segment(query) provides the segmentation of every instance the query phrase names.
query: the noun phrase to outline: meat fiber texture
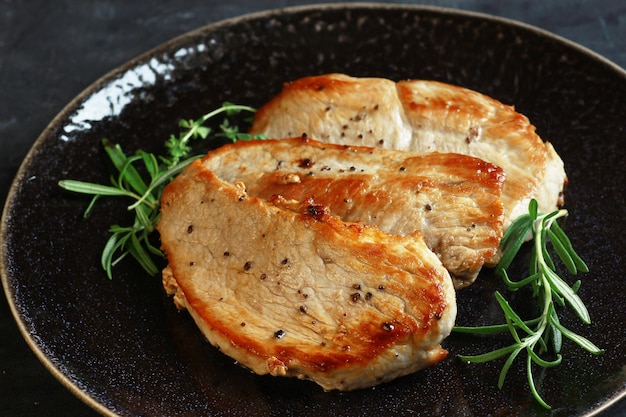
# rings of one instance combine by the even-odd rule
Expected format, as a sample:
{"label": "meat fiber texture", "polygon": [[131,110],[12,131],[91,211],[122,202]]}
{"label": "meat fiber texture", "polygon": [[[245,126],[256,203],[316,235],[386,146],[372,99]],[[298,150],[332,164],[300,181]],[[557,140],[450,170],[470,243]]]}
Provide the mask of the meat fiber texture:
{"label": "meat fiber texture", "polygon": [[311,379],[325,389],[352,390],[372,386],[413,372],[442,360],[447,354],[439,343],[451,332],[456,314],[455,294],[451,278],[437,256],[420,239],[391,235],[361,223],[343,222],[322,205],[309,204],[304,212],[292,210],[289,202],[279,197],[267,199],[250,196],[242,183],[224,181],[197,160],[164,189],[158,229],[169,264],[163,274],[164,286],[180,308],[186,308],[209,341],[226,354],[256,373]]}
{"label": "meat fiber texture", "polygon": [[346,222],[364,222],[392,235],[411,236],[417,232],[416,240],[424,238],[428,247],[436,253],[451,274],[457,289],[472,283],[485,263],[490,264],[497,251],[503,232],[503,209],[501,195],[504,174],[500,168],[477,158],[453,153],[421,153],[374,149],[367,147],[328,144],[305,138],[279,140],[241,141],[208,153],[201,163],[223,180],[230,182],[244,182],[248,195],[268,199],[278,195],[289,201],[294,210],[305,212],[308,205],[322,205]]}
{"label": "meat fiber texture", "polygon": [[341,74],[329,74],[303,78],[286,84],[279,94],[258,110],[250,133],[264,134],[272,138],[287,138],[304,134],[325,142],[421,152],[452,152],[474,156],[501,167],[506,176],[502,194],[505,215],[504,224],[505,228],[520,215],[526,213],[530,199],[536,198],[541,212],[553,212],[563,201],[563,188],[567,180],[562,161],[550,143],[543,141],[536,133],[533,125],[512,107],[472,90],[435,81],[412,80],[396,82],[380,78],[356,78]]}

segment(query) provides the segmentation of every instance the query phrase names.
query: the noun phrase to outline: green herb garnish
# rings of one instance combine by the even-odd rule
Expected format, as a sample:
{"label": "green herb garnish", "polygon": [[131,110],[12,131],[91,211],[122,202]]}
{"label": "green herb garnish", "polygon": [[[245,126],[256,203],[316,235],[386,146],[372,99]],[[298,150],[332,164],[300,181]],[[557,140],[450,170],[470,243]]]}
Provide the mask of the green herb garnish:
{"label": "green herb garnish", "polygon": [[[128,206],[128,211],[134,211],[135,216],[132,224],[128,226],[112,225],[109,230],[111,234],[102,251],[101,264],[107,275],[111,280],[113,267],[129,254],[150,274],[154,275],[160,272],[152,258],[153,254],[162,258],[163,253],[150,242],[150,236],[155,229],[159,216],[161,194],[164,186],[194,160],[203,155],[188,156],[192,151],[190,141],[197,139],[206,139],[213,131],[205,124],[208,120],[222,113],[231,116],[244,111],[255,113],[255,108],[226,102],[219,108],[204,115],[196,120],[183,120],[178,124],[183,130],[178,136],[172,135],[165,143],[167,156],[160,156],[140,150],[131,156],[127,156],[119,145],[103,140],[104,148],[114,168],[114,172],[111,177],[111,186],[73,180],[60,180],[59,186],[70,191],[94,196],[84,213],[85,217],[89,215],[95,203],[100,197],[111,196],[131,198],[134,202]],[[226,137],[232,141],[264,138],[240,132],[236,126],[231,126],[226,117],[220,126],[220,132],[216,133],[215,137]],[[141,176],[140,171],[146,173]]]}
{"label": "green herb garnish", "polygon": [[[457,355],[462,360],[475,363],[482,363],[508,356],[499,375],[498,388],[502,388],[507,374],[516,357],[523,351],[527,353],[526,363],[527,377],[530,389],[535,399],[546,409],[551,408],[540,395],[534,381],[533,364],[546,368],[558,365],[562,362],[561,350],[563,336],[571,340],[584,349],[596,355],[605,352],[590,341],[567,328],[561,323],[557,314],[556,306],[563,307],[568,304],[585,324],[591,324],[590,316],[585,305],[577,294],[580,283],[580,279],[571,286],[556,273],[556,265],[548,249],[548,243],[571,275],[581,272],[588,272],[588,267],[575,251],[568,237],[556,221],[567,215],[567,211],[563,209],[547,214],[539,214],[536,200],[532,199],[529,205],[528,213],[517,218],[511,225],[503,237],[501,243],[502,257],[495,270],[496,275],[501,277],[509,290],[516,291],[529,285],[532,287],[532,295],[537,301],[541,311],[539,316],[531,320],[522,320],[500,292],[496,291],[494,295],[505,316],[506,324],[474,327],[455,327],[454,332],[478,334],[492,334],[509,331],[515,342],[506,347],[475,356]],[[510,280],[506,270],[517,255],[528,234],[532,234],[533,245],[528,276],[518,281]],[[548,355],[554,355],[549,359],[544,358]]]}
{"label": "green herb garnish", "polygon": [[[562,362],[561,350],[563,336],[571,340],[587,351],[597,355],[605,352],[589,340],[577,334],[560,323],[556,308],[569,305],[584,323],[590,324],[590,316],[585,305],[576,293],[580,285],[580,279],[571,286],[556,273],[556,265],[548,249],[548,243],[570,274],[575,275],[579,272],[588,272],[588,267],[575,251],[569,239],[556,220],[567,215],[567,211],[563,209],[547,214],[538,213],[537,202],[533,199],[529,203],[528,213],[516,218],[501,240],[502,257],[494,272],[500,276],[511,292],[531,285],[533,299],[537,299],[541,312],[539,317],[523,321],[500,292],[496,291],[494,295],[505,316],[506,324],[471,327],[455,326],[454,332],[483,335],[510,332],[515,342],[509,346],[479,355],[457,355],[460,359],[473,363],[483,363],[508,356],[500,372],[498,386],[501,390],[511,365],[523,350],[527,355],[527,378],[533,396],[544,408],[551,408],[541,397],[534,382],[533,364],[546,368],[558,365]],[[162,189],[190,163],[203,155],[188,156],[193,151],[189,143],[196,139],[206,139],[213,130],[205,125],[208,120],[223,112],[228,116],[244,111],[255,112],[254,108],[225,102],[221,107],[195,120],[183,120],[178,124],[183,130],[178,136],[172,135],[165,143],[167,156],[159,156],[140,150],[128,157],[120,146],[103,139],[104,147],[115,169],[110,186],[74,180],[61,180],[58,185],[67,190],[94,196],[83,215],[88,216],[99,197],[111,196],[126,197],[135,200],[127,209],[135,213],[133,224],[129,226],[112,225],[109,230],[111,234],[102,252],[101,264],[110,280],[113,267],[129,254],[150,274],[155,276],[159,271],[151,256],[163,257],[163,253],[149,241],[158,221]],[[506,271],[530,234],[533,246],[528,276],[518,281],[511,280]],[[254,136],[242,132],[226,118],[219,126],[220,131],[214,136],[227,138],[234,142],[239,140],[264,139],[264,135]],[[554,355],[549,360],[541,356]]]}

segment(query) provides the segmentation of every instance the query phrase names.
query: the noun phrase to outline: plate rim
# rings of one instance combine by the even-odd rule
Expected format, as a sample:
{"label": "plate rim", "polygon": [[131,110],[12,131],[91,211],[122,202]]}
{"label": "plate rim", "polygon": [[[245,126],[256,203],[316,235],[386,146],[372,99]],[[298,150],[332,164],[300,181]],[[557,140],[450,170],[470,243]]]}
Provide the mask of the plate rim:
{"label": "plate rim", "polygon": [[[18,168],[9,188],[4,204],[0,221],[0,278],[11,314],[20,332],[30,349],[50,373],[77,398],[103,416],[117,416],[119,415],[84,390],[63,371],[54,358],[46,354],[40,345],[27,328],[27,316],[23,316],[19,311],[13,283],[19,280],[10,274],[7,235],[13,207],[21,184],[25,179],[25,174],[38,150],[50,135],[52,129],[79,107],[87,98],[101,87],[123,73],[163,51],[170,50],[176,44],[223,27],[234,26],[242,22],[307,12],[322,12],[330,10],[371,9],[402,11],[413,13],[430,13],[495,22],[525,30],[555,41],[582,54],[613,71],[626,80],[626,70],[611,60],[585,46],[550,31],[525,22],[506,17],[494,15],[488,13],[434,5],[392,3],[360,2],[348,3],[332,2],[275,8],[242,14],[215,21],[180,34],[165,41],[105,72],[81,91],[60,110],[48,123],[32,144]],[[618,402],[626,398],[626,389],[600,404],[596,408],[580,417],[591,417],[609,409]]]}

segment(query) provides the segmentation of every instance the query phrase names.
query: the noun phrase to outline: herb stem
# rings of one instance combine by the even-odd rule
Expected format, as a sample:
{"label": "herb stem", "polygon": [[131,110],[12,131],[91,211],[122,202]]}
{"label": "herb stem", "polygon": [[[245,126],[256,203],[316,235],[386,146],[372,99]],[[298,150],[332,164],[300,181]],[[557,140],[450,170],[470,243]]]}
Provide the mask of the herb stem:
{"label": "herb stem", "polygon": [[[469,362],[480,363],[508,356],[501,370],[498,382],[498,388],[502,389],[507,374],[513,362],[521,351],[527,351],[527,378],[532,395],[541,406],[547,409],[551,408],[541,396],[535,382],[532,369],[534,364],[545,368],[555,366],[561,363],[562,357],[560,353],[563,335],[594,355],[605,352],[585,338],[568,329],[560,323],[556,310],[556,305],[565,306],[565,302],[571,306],[585,324],[590,324],[590,315],[581,299],[576,293],[580,281],[570,287],[557,273],[555,264],[548,249],[548,242],[571,274],[575,275],[579,272],[588,272],[588,268],[574,250],[569,239],[556,221],[568,215],[566,210],[562,209],[546,214],[538,214],[536,200],[530,200],[528,213],[519,217],[510,225],[501,241],[502,256],[500,261],[494,272],[501,277],[510,291],[516,291],[529,285],[533,288],[533,297],[538,300],[540,315],[535,319],[523,321],[498,290],[494,295],[504,314],[506,324],[472,327],[454,327],[455,332],[478,334],[491,334],[508,330],[515,341],[511,345],[486,353],[475,355],[457,355],[460,359]],[[529,234],[533,237],[533,243],[528,277],[515,281],[510,279],[506,271]],[[541,357],[551,350],[557,358],[550,361]],[[519,334],[520,329],[526,333],[523,338]]]}
{"label": "herb stem", "polygon": [[[85,217],[90,213],[96,201],[102,196],[112,196],[129,198],[134,201],[126,208],[136,214],[132,226],[124,227],[116,225],[111,226],[109,230],[111,234],[104,247],[101,256],[101,264],[110,280],[112,276],[112,268],[129,254],[152,276],[160,272],[150,255],[164,256],[160,250],[150,243],[150,235],[155,229],[159,216],[161,193],[166,184],[170,181],[194,160],[203,155],[188,156],[192,150],[188,143],[195,138],[206,139],[212,130],[204,124],[210,119],[224,112],[228,116],[244,111],[253,113],[257,110],[249,106],[233,104],[226,102],[220,107],[205,114],[196,120],[181,120],[179,126],[184,129],[178,136],[172,135],[165,143],[167,156],[157,156],[139,149],[133,156],[127,156],[118,144],[114,144],[103,138],[104,149],[117,172],[111,177],[111,186],[73,180],[61,180],[57,185],[69,191],[92,195],[92,199],[84,213]],[[263,136],[254,136],[239,132],[237,126],[231,126],[226,118],[220,126],[221,132],[214,135],[227,137],[233,141],[266,138]],[[134,166],[142,164],[143,171]],[[140,172],[146,171],[147,175],[141,176]]]}

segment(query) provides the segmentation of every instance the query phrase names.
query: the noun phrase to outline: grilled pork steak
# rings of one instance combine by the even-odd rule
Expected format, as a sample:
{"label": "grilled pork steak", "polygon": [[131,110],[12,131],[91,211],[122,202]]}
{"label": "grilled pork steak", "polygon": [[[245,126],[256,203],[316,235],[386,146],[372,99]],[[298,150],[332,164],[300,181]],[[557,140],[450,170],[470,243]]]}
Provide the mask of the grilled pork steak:
{"label": "grilled pork steak", "polygon": [[209,153],[202,161],[203,166],[227,182],[244,182],[248,195],[268,199],[277,194],[288,200],[295,200],[294,209],[304,211],[309,204],[322,205],[346,222],[360,222],[376,226],[386,233],[408,236],[419,230],[429,248],[437,254],[452,276],[456,288],[464,287],[474,281],[482,266],[496,255],[502,234],[503,210],[500,198],[504,176],[500,168],[476,158],[465,155],[446,153],[417,153],[328,144],[305,138],[253,141],[227,145]]}
{"label": "grilled pork steak", "polygon": [[447,355],[439,344],[450,332],[456,316],[455,294],[450,276],[437,257],[416,235],[411,238],[389,235],[374,227],[342,221],[320,205],[308,205],[304,213],[291,210],[289,202],[278,196],[268,200],[247,195],[243,183],[223,181],[199,161],[195,161],[164,189],[158,229],[169,264],[163,275],[165,289],[172,293],[178,306],[187,309],[210,342],[243,365],[258,373],[311,379],[326,389],[352,390],[378,384],[438,362]]}
{"label": "grilled pork steak", "polygon": [[422,152],[452,152],[471,155],[502,167],[506,175],[502,196],[505,213],[505,228],[518,216],[526,212],[529,200],[536,197],[540,210],[546,212],[554,210],[558,204],[562,204],[562,193],[566,178],[562,161],[549,143],[544,143],[526,117],[516,112],[513,108],[472,90],[432,81],[403,81],[396,83],[390,80],[378,78],[353,78],[339,73],[305,78],[285,84],[283,90],[256,113],[251,133],[263,133],[273,138],[286,138],[306,134],[313,138],[326,142]]}

